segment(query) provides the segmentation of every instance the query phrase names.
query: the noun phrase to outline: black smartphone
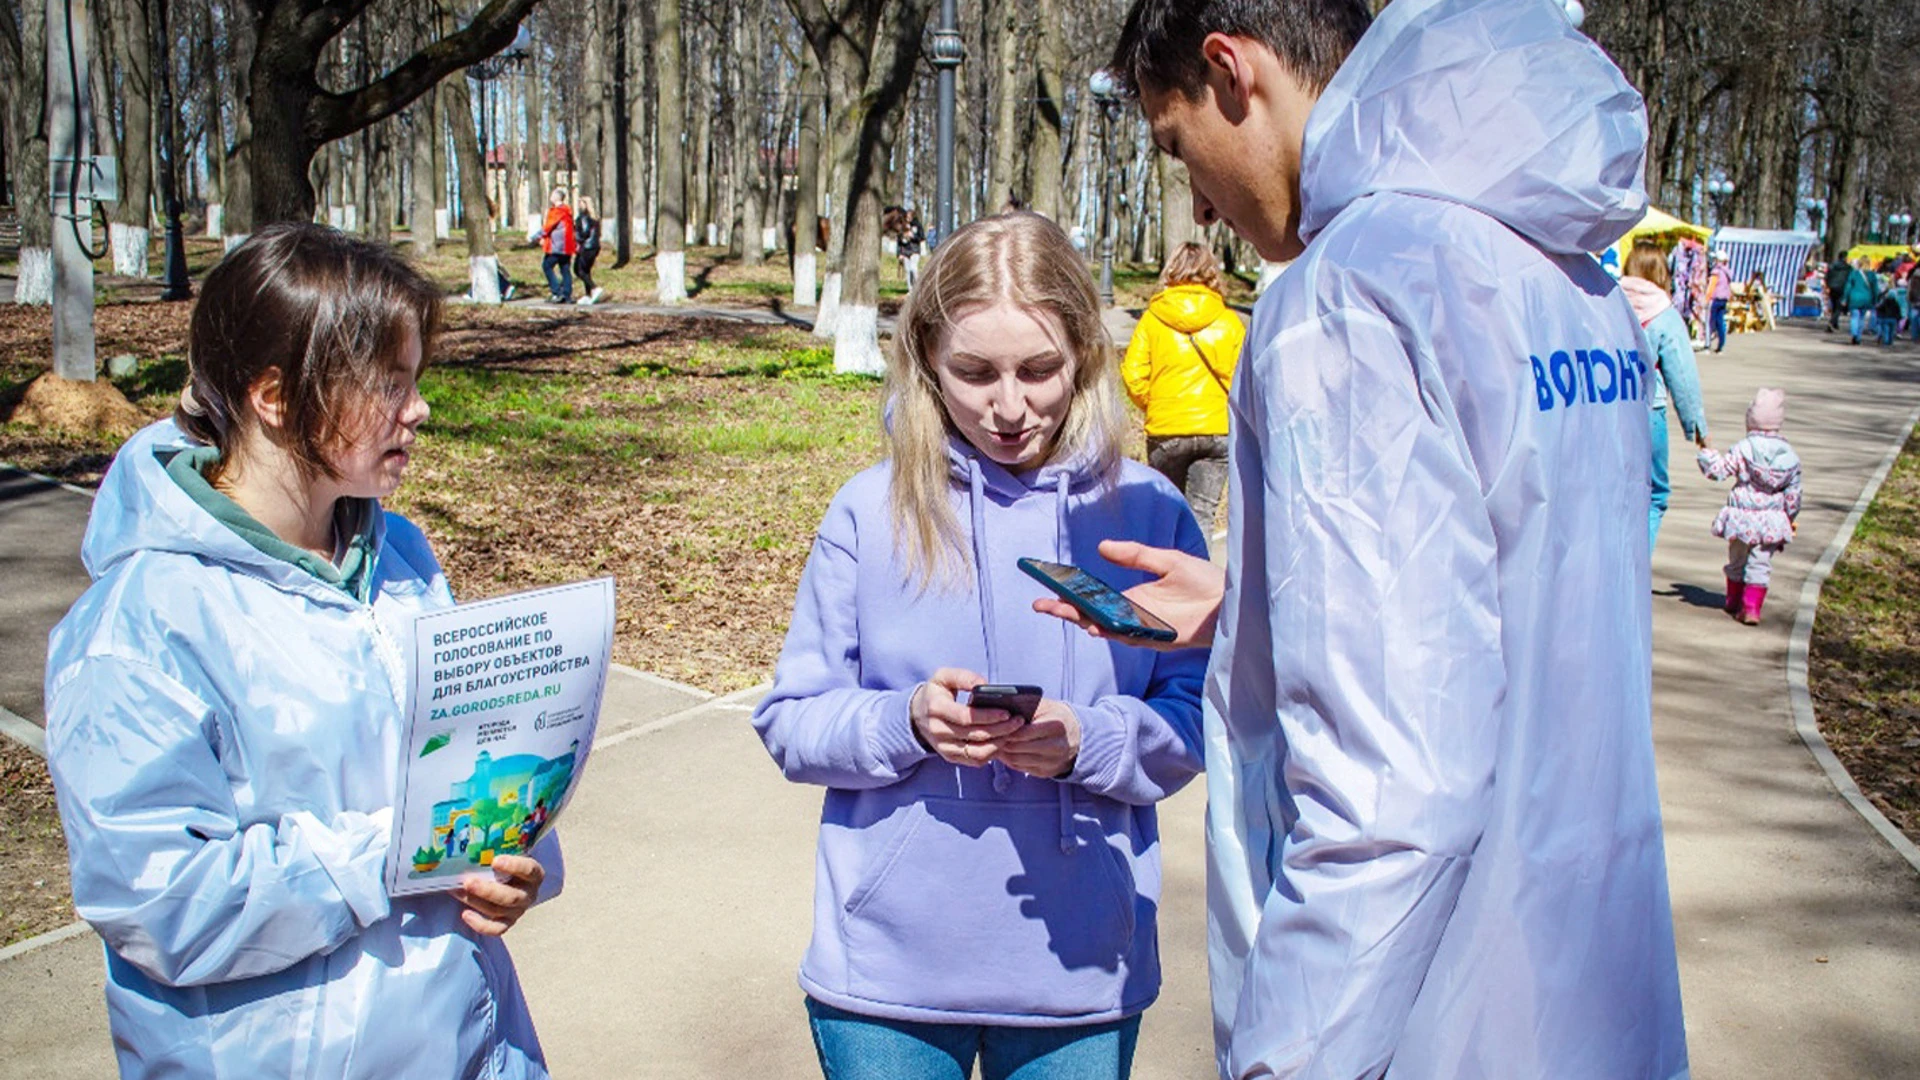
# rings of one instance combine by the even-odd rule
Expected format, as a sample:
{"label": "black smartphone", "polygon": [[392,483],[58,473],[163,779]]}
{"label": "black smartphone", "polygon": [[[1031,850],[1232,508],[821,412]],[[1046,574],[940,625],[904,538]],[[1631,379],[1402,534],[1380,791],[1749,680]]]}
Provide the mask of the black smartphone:
{"label": "black smartphone", "polygon": [[1170,625],[1134,603],[1108,584],[1078,567],[1021,557],[1019,567],[1058,595],[1104,631],[1129,638],[1168,642],[1176,640],[1177,634]]}
{"label": "black smartphone", "polygon": [[969,692],[964,702],[969,708],[984,709],[989,708],[1005,710],[1012,716],[1025,721],[1031,720],[1043,695],[1042,688],[1033,685],[982,684]]}

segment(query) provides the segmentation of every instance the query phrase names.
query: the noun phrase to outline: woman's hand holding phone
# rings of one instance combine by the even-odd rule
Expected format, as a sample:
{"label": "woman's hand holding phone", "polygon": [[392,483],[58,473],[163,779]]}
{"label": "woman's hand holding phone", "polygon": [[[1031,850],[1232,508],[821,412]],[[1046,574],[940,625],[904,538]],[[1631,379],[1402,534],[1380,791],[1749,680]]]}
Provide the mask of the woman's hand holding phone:
{"label": "woman's hand holding phone", "polygon": [[1110,637],[1136,646],[1166,650],[1211,646],[1226,581],[1223,567],[1177,550],[1152,547],[1132,541],[1105,540],[1098,547],[1102,557],[1117,566],[1140,570],[1153,575],[1155,579],[1127,590],[1122,594],[1172,627],[1177,636],[1171,643],[1117,638],[1102,631],[1067,602],[1049,597],[1034,601],[1034,610],[1072,622],[1096,637]]}
{"label": "woman's hand holding phone", "polygon": [[1053,779],[1065,776],[1075,763],[1081,742],[1081,726],[1072,707],[1056,699],[1042,699],[1031,721],[1002,739],[996,758],[1009,767],[1042,779]]}
{"label": "woman's hand holding phone", "polygon": [[943,668],[936,671],[915,693],[910,704],[910,718],[919,740],[930,750],[950,763],[977,768],[1000,753],[1003,739],[1024,727],[1025,721],[1001,709],[987,708],[973,709],[959,703],[955,695],[986,683],[986,679],[978,674],[958,668]]}

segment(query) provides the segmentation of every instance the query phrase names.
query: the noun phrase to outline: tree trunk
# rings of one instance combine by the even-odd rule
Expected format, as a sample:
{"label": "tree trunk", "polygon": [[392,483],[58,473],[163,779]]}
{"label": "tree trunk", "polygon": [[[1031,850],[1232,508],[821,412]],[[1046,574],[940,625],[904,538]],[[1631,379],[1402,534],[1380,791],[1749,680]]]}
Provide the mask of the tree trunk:
{"label": "tree trunk", "polygon": [[987,196],[988,212],[996,212],[1011,200],[1022,199],[1017,173],[1021,152],[1025,149],[1018,138],[1016,125],[1020,97],[1030,83],[1020,77],[1023,67],[1019,54],[1019,4],[1012,0],[1000,0],[988,22],[994,37],[995,72],[993,154],[990,186]]}
{"label": "tree trunk", "polygon": [[1034,86],[1033,136],[1030,141],[1029,189],[1031,208],[1059,222],[1063,211],[1062,172],[1063,121],[1065,105],[1064,78],[1066,67],[1064,33],[1060,0],[1039,0],[1036,32],[1037,50]]}
{"label": "tree trunk", "polygon": [[760,87],[769,84],[763,77],[761,22],[758,12],[742,11],[738,19],[735,59],[731,67],[735,72],[734,117],[735,139],[734,143],[735,243],[746,266],[759,266],[764,262],[765,246],[762,232],[761,123],[764,107],[757,95]]}
{"label": "tree trunk", "polygon": [[1181,245],[1197,240],[1200,231],[1194,220],[1190,181],[1186,166],[1176,159],[1156,151],[1153,155],[1158,162],[1161,205],[1161,239],[1163,264]]}
{"label": "tree trunk", "polygon": [[581,132],[579,158],[580,167],[576,182],[583,190],[601,183],[604,148],[607,144],[605,128],[605,91],[606,77],[604,19],[605,0],[590,0],[583,6],[587,24],[580,28],[585,51],[581,88]]}
{"label": "tree trunk", "polygon": [[466,236],[470,268],[470,296],[477,303],[499,303],[502,299],[499,282],[492,221],[483,179],[484,166],[479,147],[476,123],[465,76],[456,76],[443,83],[443,107],[452,128],[462,205],[462,221]]}
{"label": "tree trunk", "polygon": [[[628,4],[627,33],[630,62],[626,109],[629,117],[628,184],[630,239],[634,244],[650,243],[652,214],[651,188],[653,174],[651,143],[651,117],[655,80],[650,31],[649,4],[635,0]],[[615,266],[623,265],[623,261],[616,261]]]}
{"label": "tree trunk", "polygon": [[227,28],[231,49],[230,64],[223,81],[224,92],[235,105],[233,145],[227,152],[225,172],[224,242],[228,250],[245,240],[254,227],[251,97],[251,71],[258,28],[250,10],[242,1],[227,7]]}
{"label": "tree trunk", "polygon": [[435,151],[438,135],[437,94],[429,93],[410,106],[410,138],[412,182],[412,206],[410,229],[412,247],[416,256],[425,259],[436,251],[437,233],[436,213],[440,180]]}
{"label": "tree trunk", "polygon": [[[713,106],[702,96],[693,115],[692,147],[690,157],[688,196],[690,207],[690,221],[693,227],[691,243],[697,246],[710,245],[714,242],[713,211]],[[690,97],[705,89],[709,65],[703,62],[696,77],[688,79],[683,93]],[[705,51],[694,54],[705,57]]]}
{"label": "tree trunk", "polygon": [[686,300],[685,249],[685,162],[684,158],[685,104],[682,70],[684,53],[681,25],[681,0],[658,0],[654,3],[658,148],[656,170],[658,189],[655,235],[656,249],[657,300],[662,304],[677,304]]}
{"label": "tree trunk", "polygon": [[120,197],[111,210],[109,232],[115,274],[143,278],[149,276],[148,257],[153,189],[152,161],[154,152],[152,39],[146,0],[119,0],[117,13],[116,58],[121,69],[124,89],[120,100],[124,128],[120,146]]}
{"label": "tree trunk", "polygon": [[52,301],[52,220],[50,211],[48,122],[46,116],[45,56],[46,52],[46,4],[30,2],[22,3],[20,28],[21,54],[15,85],[17,92],[9,96],[10,126],[16,133],[16,201],[21,227],[21,246],[15,304],[45,306]]}
{"label": "tree trunk", "polygon": [[802,44],[800,62],[796,194],[789,243],[793,273],[793,304],[799,307],[814,307],[817,302],[817,258],[823,97],[825,89],[819,62],[811,47]]}
{"label": "tree trunk", "polygon": [[877,337],[881,202],[899,111],[911,87],[931,0],[854,0],[836,17],[821,0],[789,0],[823,62],[830,94],[835,174],[843,178],[837,203],[846,208],[846,226],[836,237],[831,265],[841,274],[839,305],[833,321],[836,371],[878,374],[885,368]]}

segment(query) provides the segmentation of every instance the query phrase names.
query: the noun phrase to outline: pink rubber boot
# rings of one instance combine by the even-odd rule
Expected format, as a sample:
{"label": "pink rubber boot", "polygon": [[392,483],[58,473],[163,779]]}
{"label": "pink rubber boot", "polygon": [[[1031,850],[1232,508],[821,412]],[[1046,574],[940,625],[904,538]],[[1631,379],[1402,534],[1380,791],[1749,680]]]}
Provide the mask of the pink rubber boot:
{"label": "pink rubber boot", "polygon": [[1729,616],[1738,618],[1743,608],[1745,587],[1744,582],[1730,577],[1726,579],[1726,589],[1723,609]]}
{"label": "pink rubber boot", "polygon": [[1744,600],[1739,619],[1745,625],[1757,625],[1761,620],[1762,607],[1768,590],[1766,586],[1746,585],[1744,589]]}

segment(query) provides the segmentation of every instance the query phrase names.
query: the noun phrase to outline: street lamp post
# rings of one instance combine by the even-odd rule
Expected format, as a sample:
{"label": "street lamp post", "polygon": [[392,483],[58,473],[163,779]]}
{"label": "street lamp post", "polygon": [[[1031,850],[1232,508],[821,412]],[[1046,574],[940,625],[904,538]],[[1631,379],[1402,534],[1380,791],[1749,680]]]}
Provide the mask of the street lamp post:
{"label": "street lamp post", "polygon": [[[480,132],[481,182],[484,193],[491,188],[491,166],[488,160],[490,153],[491,125],[496,116],[490,118],[488,110],[489,85],[505,74],[510,67],[516,67],[530,56],[531,34],[522,24],[508,48],[495,55],[481,59],[468,66],[466,73],[480,85]],[[505,217],[509,193],[503,185],[498,212]]]}
{"label": "street lamp post", "polygon": [[1101,111],[1103,155],[1102,202],[1100,252],[1101,257],[1100,296],[1104,306],[1111,307],[1114,302],[1113,269],[1114,261],[1112,167],[1113,153],[1111,131],[1114,115],[1121,103],[1121,95],[1118,81],[1111,71],[1103,69],[1094,72],[1089,81],[1089,89]]}
{"label": "street lamp post", "polygon": [[940,25],[933,36],[932,61],[938,73],[938,102],[936,143],[936,210],[935,233],[930,246],[936,245],[952,232],[955,226],[953,198],[956,85],[957,69],[965,59],[965,46],[957,27],[957,0],[942,0]]}
{"label": "street lamp post", "polygon": [[1914,217],[1905,211],[1888,215],[1886,222],[1890,230],[1898,230],[1891,234],[1890,239],[1894,239],[1898,242],[1905,242],[1909,228],[1913,223]]}
{"label": "street lamp post", "polygon": [[1706,191],[1714,205],[1716,226],[1724,225],[1727,214],[1726,208],[1727,202],[1735,192],[1735,185],[1730,181],[1720,177],[1716,177],[1709,180],[1706,185]]}

